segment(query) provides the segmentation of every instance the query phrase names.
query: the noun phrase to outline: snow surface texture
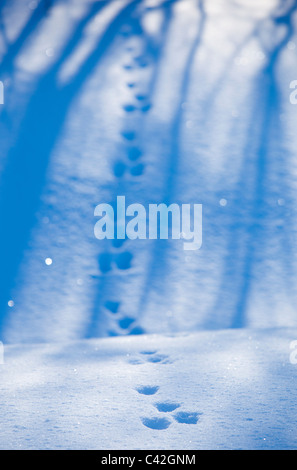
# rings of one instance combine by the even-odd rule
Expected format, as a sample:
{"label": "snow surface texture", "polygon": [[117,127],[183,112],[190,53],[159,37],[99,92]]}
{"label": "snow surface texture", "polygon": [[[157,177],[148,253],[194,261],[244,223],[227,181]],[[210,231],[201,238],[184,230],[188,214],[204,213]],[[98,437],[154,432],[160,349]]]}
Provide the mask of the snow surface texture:
{"label": "snow surface texture", "polygon": [[296,386],[297,366],[289,363],[289,346],[292,333],[296,338],[297,330],[266,330],[256,331],[243,329],[198,333],[173,337],[151,335],[85,340],[61,344],[8,346],[6,353],[7,364],[1,367],[1,396],[0,413],[1,417],[0,448],[41,449],[242,449],[297,449],[296,422]]}
{"label": "snow surface texture", "polygon": [[[4,84],[5,105],[0,105],[0,339],[5,345],[5,365],[0,365],[2,405],[1,448],[277,448],[297,447],[295,406],[296,368],[289,360],[290,342],[297,338],[296,161],[297,135],[296,131],[297,107],[290,104],[290,82],[297,79],[297,0],[101,0],[2,0],[0,7],[0,79]],[[98,203],[114,203],[118,195],[124,195],[128,203],[203,204],[203,247],[197,251],[183,251],[183,240],[98,241],[94,235],[94,209]]]}

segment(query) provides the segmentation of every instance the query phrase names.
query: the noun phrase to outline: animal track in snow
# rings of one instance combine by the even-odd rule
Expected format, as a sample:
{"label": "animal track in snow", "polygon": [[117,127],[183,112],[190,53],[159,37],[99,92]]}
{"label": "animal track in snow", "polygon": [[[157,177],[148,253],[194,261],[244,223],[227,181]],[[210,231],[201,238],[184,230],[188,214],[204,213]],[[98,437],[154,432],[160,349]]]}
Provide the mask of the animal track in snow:
{"label": "animal track in snow", "polygon": [[149,356],[147,359],[147,362],[154,363],[169,363],[168,356],[160,354],[156,355]]}
{"label": "animal track in snow", "polygon": [[143,94],[136,94],[135,97],[138,101],[142,102],[146,100],[147,98],[147,96]]}
{"label": "animal track in snow", "polygon": [[142,351],[141,354],[146,355],[152,355],[157,353],[157,351],[155,350],[151,351],[153,350],[149,350],[145,351]]}
{"label": "animal track in snow", "polygon": [[[146,51],[136,52],[135,48],[128,44],[125,49],[129,54],[121,65],[122,69],[126,71],[125,76],[125,84],[131,91],[131,96],[125,102],[120,105],[123,112],[124,123],[120,134],[124,142],[124,155],[116,157],[113,163],[112,169],[117,185],[121,184],[121,178],[125,178],[128,173],[134,178],[140,177],[145,172],[145,164],[138,160],[144,155],[138,144],[139,139],[138,130],[142,128],[140,122],[134,127],[130,121],[131,115],[134,112],[138,114],[138,121],[142,119],[141,113],[145,113],[149,111],[151,107],[149,94],[146,91],[142,84],[135,79],[134,72],[137,68],[145,68],[151,64],[151,59],[149,55]],[[129,250],[120,250],[127,239],[122,240],[115,237],[110,243],[111,249],[99,255],[98,260],[100,270],[102,274],[107,274],[115,269],[126,271],[132,268],[133,255]],[[135,318],[118,314],[120,303],[109,301],[105,303],[105,308],[112,314],[116,315],[114,319],[115,322],[113,334],[121,334],[138,335],[146,333],[140,326],[137,326]],[[164,363],[168,360],[167,356],[154,354],[147,358],[145,362],[158,363]],[[120,35],[127,38],[132,34],[131,25],[123,25],[120,31]],[[144,362],[140,357],[128,361],[135,364]]]}
{"label": "animal track in snow", "polygon": [[144,113],[149,111],[151,108],[152,107],[151,104],[149,104],[149,103],[145,105],[140,108],[143,113],[144,111]]}
{"label": "animal track in snow", "polygon": [[125,317],[119,320],[119,326],[123,329],[128,329],[135,320],[134,318]]}
{"label": "animal track in snow", "polygon": [[192,412],[186,412],[180,411],[174,415],[174,419],[179,423],[188,424],[197,424],[199,417],[201,414],[202,413]]}
{"label": "animal track in snow", "polygon": [[[133,257],[132,253],[131,253],[127,251],[118,254],[113,257],[111,253],[107,252],[103,253],[100,254],[98,259],[99,265],[99,267],[102,273],[106,273],[110,271],[112,268],[112,264],[113,258],[115,263],[120,270],[127,270],[131,268],[131,265]],[[119,246],[115,246],[115,247],[120,248],[120,244]]]}
{"label": "animal track in snow", "polygon": [[[164,364],[169,364],[172,362],[167,355],[163,354],[159,354],[157,350],[145,350],[140,352],[141,357],[128,361],[132,364],[142,364],[146,363],[159,364],[157,363]],[[134,331],[136,328],[133,330],[131,330],[130,334],[144,334],[143,330],[142,329],[140,333]]]}
{"label": "animal track in snow", "polygon": [[136,327],[132,329],[129,334],[132,335],[142,335],[146,333],[144,329],[140,327]]}
{"label": "animal track in snow", "polygon": [[102,273],[106,273],[111,270],[112,266],[112,256],[110,253],[106,252],[107,253],[101,253],[98,258],[99,266],[100,269]]}
{"label": "animal track in snow", "polygon": [[[158,402],[154,404],[155,408],[161,413],[166,413],[168,416],[151,417],[141,418],[142,422],[146,427],[157,430],[161,430],[166,429],[171,425],[172,421],[169,417],[173,416],[174,420],[181,424],[197,424],[199,417],[202,413],[181,411],[172,415],[170,414],[181,406],[181,403],[167,401],[165,402]],[[152,395],[156,394],[160,387],[156,386],[145,386],[135,389],[141,394],[148,395]]]}
{"label": "animal track in snow", "polygon": [[169,356],[166,356],[168,355],[158,353],[158,351],[142,351],[141,354],[145,356],[146,356],[146,362],[155,363],[170,363]]}
{"label": "animal track in snow", "polygon": [[[132,128],[128,121],[123,127],[121,132],[121,136],[125,142],[125,152],[128,163],[121,158],[116,158],[113,164],[113,175],[120,180],[128,171],[132,177],[139,177],[144,173],[145,167],[143,163],[138,161],[144,154],[137,144],[138,136],[137,128]],[[103,274],[107,273],[114,268],[125,271],[132,267],[133,255],[130,251],[121,251],[115,252],[115,249],[120,249],[126,240],[119,240],[115,237],[111,242],[112,248],[111,252],[102,253],[99,257],[99,265],[100,269]],[[129,79],[127,74],[126,79],[126,86],[131,89],[131,97],[120,106],[125,113],[130,114],[136,111],[146,113],[151,107],[149,97],[143,89],[139,90],[138,83],[132,78]],[[145,53],[135,54],[135,47],[127,46],[127,51],[131,54],[130,59],[127,58],[121,67],[129,73],[136,68],[144,68],[150,65],[150,57]],[[117,315],[115,319],[117,323],[115,330],[121,334],[138,335],[146,333],[140,326],[135,325],[135,318],[121,315]],[[147,358],[145,362],[158,363],[165,363],[168,356],[154,354]],[[110,313],[118,314],[119,305],[115,302],[109,302],[104,305]],[[120,34],[125,37],[129,37],[131,33],[131,29],[127,26],[122,27]],[[143,363],[142,359],[135,358],[128,362],[136,364]]]}
{"label": "animal track in snow", "polygon": [[[155,417],[151,418],[142,418],[142,423],[147,427],[152,429],[159,430],[167,429],[171,424],[171,420],[166,417]],[[179,412],[172,416],[178,423],[185,424],[197,424],[199,417],[201,413],[191,412]],[[175,403],[160,403],[155,405],[157,409],[161,412],[170,413],[180,406],[179,404]]]}
{"label": "animal track in snow", "polygon": [[124,131],[121,133],[122,137],[128,141],[131,141],[135,140],[136,137],[136,133],[133,131],[126,130],[128,131]]}
{"label": "animal track in snow", "polygon": [[123,252],[117,255],[115,259],[116,264],[119,270],[126,270],[131,268],[131,264],[133,257],[132,253],[128,252]]}
{"label": "animal track in snow", "polygon": [[123,106],[123,110],[128,113],[130,113],[136,110],[136,106],[132,104],[127,104]]}
{"label": "animal track in snow", "polygon": [[162,403],[156,403],[155,406],[158,410],[158,411],[167,413],[175,410],[181,406],[179,403],[164,402]]}
{"label": "animal track in snow", "polygon": [[111,313],[116,314],[118,311],[120,304],[120,302],[110,301],[106,301],[105,306],[105,308],[109,310]]}
{"label": "animal track in snow", "polygon": [[142,155],[142,151],[137,147],[133,147],[135,146],[131,147],[127,150],[128,157],[131,161],[135,161],[139,159]]}
{"label": "animal track in snow", "polygon": [[123,69],[128,71],[133,70],[134,66],[133,68],[133,65],[129,64],[125,64],[124,66],[123,64]]}
{"label": "animal track in snow", "polygon": [[134,58],[134,61],[139,67],[144,68],[148,66],[149,64],[149,59],[144,56],[139,56]]}
{"label": "animal track in snow", "polygon": [[114,164],[114,166],[113,171],[115,176],[119,178],[123,176],[126,170],[126,164],[120,160]]}
{"label": "animal track in snow", "polygon": [[170,425],[171,424],[170,420],[164,417],[160,418],[158,417],[154,417],[152,418],[144,418],[142,419],[142,423],[147,427],[151,429],[158,430],[162,430],[167,429]]}
{"label": "animal track in snow", "polygon": [[157,393],[159,389],[159,386],[143,386],[136,388],[137,392],[144,395],[153,395]]}
{"label": "animal track in snow", "polygon": [[120,239],[114,238],[112,241],[112,246],[117,249],[122,247],[126,240],[126,238],[124,239]]}

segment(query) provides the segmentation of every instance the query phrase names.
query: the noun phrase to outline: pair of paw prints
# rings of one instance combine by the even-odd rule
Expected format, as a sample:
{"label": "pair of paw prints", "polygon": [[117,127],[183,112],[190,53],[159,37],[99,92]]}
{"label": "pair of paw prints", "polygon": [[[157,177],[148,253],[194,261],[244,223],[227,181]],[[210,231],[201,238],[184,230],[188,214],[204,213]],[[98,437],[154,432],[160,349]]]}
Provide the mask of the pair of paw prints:
{"label": "pair of paw prints", "polygon": [[131,176],[135,177],[140,176],[143,174],[145,167],[144,163],[139,163],[129,168],[127,164],[121,160],[119,160],[115,162],[113,170],[114,174],[117,178],[119,178],[123,177],[126,172],[129,171]]}
{"label": "pair of paw prints", "polygon": [[127,270],[131,268],[133,256],[129,251],[122,251],[124,252],[113,254],[115,253],[107,252],[101,253],[98,258],[99,267],[101,272],[105,274],[106,273],[112,270],[114,263],[118,269],[123,270]]}
{"label": "pair of paw prints", "polygon": [[[166,413],[166,416],[162,416],[146,417],[142,418],[143,425],[151,429],[156,430],[164,430],[168,428],[172,423],[172,417],[177,423],[184,424],[197,424],[202,413],[195,412],[181,411],[175,411],[183,405],[179,403],[167,401],[169,402],[157,402],[153,405],[158,411],[160,413]],[[142,386],[135,389],[139,394],[148,395],[155,395],[159,390],[159,386]],[[170,417],[166,417],[169,413]]]}
{"label": "pair of paw prints", "polygon": [[140,351],[140,355],[136,357],[129,360],[129,363],[137,365],[137,364],[152,363],[159,364],[157,363],[164,364],[168,364],[172,363],[172,362],[169,357],[169,356],[160,353],[156,350],[146,350],[141,352]]}
{"label": "pair of paw prints", "polygon": [[[142,69],[147,68],[150,64],[150,58],[144,55],[140,55],[133,58],[132,61],[123,65],[123,69],[130,72],[138,68],[138,69]],[[133,51],[129,48],[128,52],[132,52]]]}
{"label": "pair of paw prints", "polygon": [[[145,168],[145,164],[143,162],[139,161],[143,155],[143,151],[136,145],[135,146],[136,132],[132,131],[123,131],[121,134],[123,139],[129,143],[126,149],[126,152],[129,162],[128,164],[124,161],[120,159],[114,163],[113,172],[116,178],[122,178],[128,171],[132,177],[137,177],[141,176],[144,172]],[[131,110],[133,105],[130,105]]]}
{"label": "pair of paw prints", "polygon": [[[130,103],[124,104],[123,106],[123,110],[128,113],[132,113],[136,111],[141,111],[145,113],[151,109],[151,105],[148,94],[136,91]],[[129,73],[146,68],[151,64],[151,59],[145,52],[130,58],[130,61],[124,64],[123,65],[123,69]],[[137,89],[137,83],[130,80],[126,86],[132,90]],[[132,55],[133,53],[133,48],[127,48],[127,52]]]}
{"label": "pair of paw prints", "polygon": [[[142,152],[139,147],[135,145],[137,138],[137,132],[132,128],[124,129],[121,133],[122,139],[128,144],[127,149],[127,155],[130,162],[127,163],[121,159],[116,161],[114,165],[113,170],[115,177],[122,178],[128,171],[132,177],[139,177],[144,173],[145,167],[144,163],[137,161],[142,155]],[[137,90],[137,82],[129,80],[127,86],[131,91],[131,99],[122,105],[122,108],[128,119],[136,113],[139,112],[144,113],[148,113],[152,106],[148,95]],[[145,54],[141,54],[134,57],[130,62],[123,65],[123,69],[129,73],[137,68],[141,69],[147,67],[151,61]],[[133,48],[128,48],[127,52],[133,52]]]}
{"label": "pair of paw prints", "polygon": [[118,334],[128,335],[136,335],[145,334],[144,330],[140,327],[136,325],[136,320],[131,317],[120,314],[120,302],[112,301],[108,301],[105,303],[105,307],[114,318],[116,320],[118,328],[116,332],[109,332],[110,336],[118,336]]}
{"label": "pair of paw prints", "polygon": [[122,107],[125,112],[128,113],[132,113],[138,110],[140,110],[144,113],[148,112],[151,108],[152,107],[150,103],[146,98],[141,98],[145,95],[138,95],[134,96],[139,100],[139,96],[144,102],[141,104],[143,105],[136,105],[132,103],[128,103],[123,105]]}
{"label": "pair of paw prints", "polygon": [[[122,107],[123,111],[128,114],[133,113],[137,111],[141,111],[143,113],[147,113],[152,107],[149,98],[146,94],[138,93],[134,94],[134,98],[133,102],[124,104]],[[137,85],[129,83],[128,86],[129,88],[133,88]],[[127,139],[130,140],[134,140],[132,139]]]}

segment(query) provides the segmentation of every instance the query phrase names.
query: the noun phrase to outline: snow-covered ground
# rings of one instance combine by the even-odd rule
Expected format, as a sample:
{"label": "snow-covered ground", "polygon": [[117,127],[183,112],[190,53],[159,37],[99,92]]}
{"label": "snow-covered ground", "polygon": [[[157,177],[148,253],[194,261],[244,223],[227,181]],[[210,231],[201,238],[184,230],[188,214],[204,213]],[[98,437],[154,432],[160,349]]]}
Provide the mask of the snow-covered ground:
{"label": "snow-covered ground", "polygon": [[292,337],[297,338],[297,330],[255,330],[243,329],[193,333],[173,337],[157,335],[93,339],[64,343],[8,346],[6,352],[6,364],[1,367],[0,448],[5,449],[170,449],[297,449],[296,408],[297,392],[296,387],[297,365],[290,363],[290,344]]}
{"label": "snow-covered ground", "polygon": [[[160,448],[164,449],[237,448],[296,448],[296,365],[290,362],[290,345],[297,337],[297,178],[297,107],[290,102],[290,83],[297,79],[297,0],[2,0],[0,7],[0,80],[4,85],[4,105],[0,104],[0,340],[5,344],[5,364],[0,366],[1,386],[1,448]],[[118,195],[125,196],[127,203],[203,204],[203,245],[199,251],[184,251],[182,240],[96,240],[94,209],[100,203],[114,204]]]}

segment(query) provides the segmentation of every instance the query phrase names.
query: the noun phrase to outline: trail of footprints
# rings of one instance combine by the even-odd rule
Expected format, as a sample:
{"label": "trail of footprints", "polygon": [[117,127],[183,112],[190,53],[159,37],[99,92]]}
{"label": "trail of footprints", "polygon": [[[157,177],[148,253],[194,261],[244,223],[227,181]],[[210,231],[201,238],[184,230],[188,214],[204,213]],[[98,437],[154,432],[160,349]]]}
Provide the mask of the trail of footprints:
{"label": "trail of footprints", "polygon": [[[180,403],[170,402],[157,402],[153,404],[160,414],[166,413],[166,416],[159,416],[142,418],[143,425],[151,429],[156,430],[164,430],[168,428],[172,423],[171,419],[167,417],[168,414],[177,422],[181,424],[197,424],[199,418],[202,413],[195,412],[181,411],[176,411],[176,410],[182,406]],[[140,394],[149,396],[154,395],[159,391],[159,386],[142,386],[135,389]],[[171,415],[175,410],[176,412]]]}
{"label": "trail of footprints", "polygon": [[[120,311],[120,302],[112,301],[105,302],[105,307],[111,315],[113,315],[117,323],[123,334],[138,335],[145,333],[141,327],[135,325],[135,319],[131,317],[127,316],[123,316]],[[117,334],[110,331],[110,337]]]}
{"label": "trail of footprints", "polygon": [[[129,62],[122,65],[123,70],[126,72],[126,86],[131,92],[130,100],[122,105],[122,109],[126,115],[125,126],[121,133],[125,158],[120,158],[116,160],[113,166],[113,173],[116,178],[118,183],[129,174],[133,179],[141,176],[145,169],[145,164],[141,161],[143,154],[138,141],[137,127],[141,126],[140,120],[142,115],[148,112],[152,108],[148,95],[139,91],[140,84],[131,78],[131,72],[143,69],[150,65],[150,59],[145,51],[143,53],[137,54],[134,47],[128,44],[126,50],[130,58]],[[126,240],[121,240],[113,239],[111,249],[100,254],[98,260],[100,270],[102,274],[106,274],[112,271],[114,267],[122,271],[127,271],[132,268],[133,254],[127,250],[122,250],[124,244]],[[116,331],[109,331],[110,335],[125,334],[143,334],[144,330],[135,324],[137,319],[126,316],[123,316],[120,311],[120,303],[113,301],[107,301],[104,306],[108,312],[113,315],[117,323]],[[127,24],[120,33],[127,41],[132,33],[131,29]]]}
{"label": "trail of footprints", "polygon": [[[142,418],[143,425],[154,430],[166,430],[172,423],[172,418],[177,422],[181,424],[197,424],[202,413],[177,410],[183,405],[177,402],[165,401],[166,402],[156,401],[154,406],[158,412],[162,414],[162,415],[151,417],[146,417]],[[170,363],[169,357],[158,353],[158,351],[142,351],[140,354],[146,358],[146,362],[157,363]],[[138,386],[136,390],[139,394],[147,396],[153,396],[157,394],[160,388],[159,386],[154,385]],[[129,360],[131,364],[143,363],[143,361],[137,361]]]}
{"label": "trail of footprints", "polygon": [[146,351],[142,351],[138,357],[129,359],[128,363],[138,365],[136,364],[151,363],[169,364],[172,363],[172,362],[168,356],[164,354],[159,353],[157,350],[144,350]]}

